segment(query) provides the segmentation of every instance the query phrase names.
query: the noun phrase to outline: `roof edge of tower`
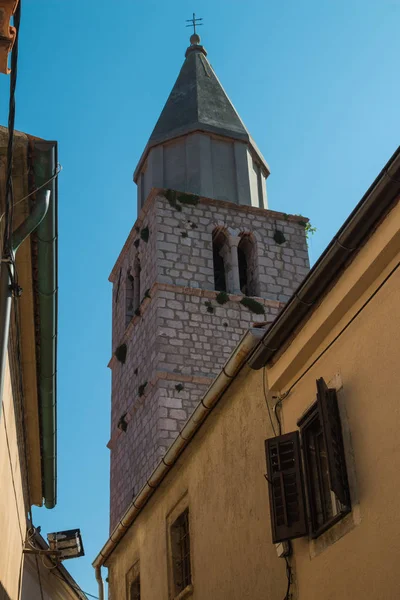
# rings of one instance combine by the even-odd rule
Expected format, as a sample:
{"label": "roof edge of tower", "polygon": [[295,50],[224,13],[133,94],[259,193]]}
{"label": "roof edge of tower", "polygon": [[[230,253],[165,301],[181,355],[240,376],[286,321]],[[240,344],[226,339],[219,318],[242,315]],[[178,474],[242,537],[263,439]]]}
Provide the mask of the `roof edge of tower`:
{"label": "roof edge of tower", "polygon": [[164,136],[161,136],[157,139],[149,140],[140,158],[133,174],[133,180],[136,184],[140,173],[144,164],[151,149],[158,146],[177,139],[197,132],[202,133],[213,134],[218,136],[243,142],[248,144],[260,162],[266,179],[270,174],[270,167],[252,137],[247,131],[245,134],[228,130],[207,124],[200,124],[196,123],[191,128],[186,126],[169,133]]}

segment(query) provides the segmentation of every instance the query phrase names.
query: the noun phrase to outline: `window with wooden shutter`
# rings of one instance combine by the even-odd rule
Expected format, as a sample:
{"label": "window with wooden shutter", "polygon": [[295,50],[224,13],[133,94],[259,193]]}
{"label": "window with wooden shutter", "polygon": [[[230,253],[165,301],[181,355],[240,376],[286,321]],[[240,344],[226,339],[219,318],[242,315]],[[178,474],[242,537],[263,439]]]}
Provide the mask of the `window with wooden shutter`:
{"label": "window with wooden shutter", "polygon": [[340,417],[335,389],[329,389],[322,377],[316,381],[317,389],[317,400],[302,417],[298,423],[301,434],[305,473],[304,477],[306,482],[308,506],[311,525],[311,532],[315,538],[339,520],[350,511],[350,502]]}
{"label": "window with wooden shutter", "polygon": [[328,388],[323,378],[317,379],[317,395],[318,407],[324,435],[327,454],[327,460],[329,469],[330,485],[331,490],[343,505],[349,505],[349,494],[344,451],[341,426],[340,418],[336,394],[336,390]]}
{"label": "window with wooden shutter", "polygon": [[268,439],[265,442],[271,518],[273,543],[305,535],[307,531],[303,480],[299,439],[299,432],[293,432],[287,434]]}

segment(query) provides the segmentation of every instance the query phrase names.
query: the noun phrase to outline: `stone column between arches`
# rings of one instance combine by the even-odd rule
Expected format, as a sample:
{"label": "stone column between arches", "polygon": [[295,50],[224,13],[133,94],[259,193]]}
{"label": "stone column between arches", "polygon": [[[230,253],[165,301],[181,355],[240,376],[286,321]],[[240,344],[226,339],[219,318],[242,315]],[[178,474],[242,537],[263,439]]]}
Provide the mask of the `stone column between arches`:
{"label": "stone column between arches", "polygon": [[229,236],[230,255],[231,277],[231,283],[232,287],[231,292],[237,294],[241,294],[240,285],[239,269],[238,252],[238,247],[241,238],[238,236]]}

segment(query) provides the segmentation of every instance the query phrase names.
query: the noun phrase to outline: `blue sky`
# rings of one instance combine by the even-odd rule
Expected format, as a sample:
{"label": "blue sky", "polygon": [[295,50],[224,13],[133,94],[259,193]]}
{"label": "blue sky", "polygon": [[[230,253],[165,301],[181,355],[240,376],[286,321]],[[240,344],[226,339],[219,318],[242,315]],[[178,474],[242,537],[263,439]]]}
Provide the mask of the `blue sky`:
{"label": "blue sky", "polygon": [[[59,143],[59,158],[63,168],[59,181],[59,280],[58,447],[59,467],[58,504],[54,510],[36,509],[33,516],[44,532],[81,527],[87,556],[65,564],[85,591],[98,594],[91,562],[108,537],[109,456],[110,374],[106,366],[111,355],[111,288],[107,277],[136,217],[136,191],[131,175],[182,64],[189,36],[185,23],[194,10],[205,19],[200,33],[211,63],[271,168],[268,184],[269,208],[308,216],[318,231],[309,243],[313,263],[398,146],[400,81],[398,76],[400,0],[316,0],[275,2],[231,0],[174,1],[90,0],[23,0],[17,97],[16,128]],[[6,126],[9,78],[0,75],[0,121]]]}

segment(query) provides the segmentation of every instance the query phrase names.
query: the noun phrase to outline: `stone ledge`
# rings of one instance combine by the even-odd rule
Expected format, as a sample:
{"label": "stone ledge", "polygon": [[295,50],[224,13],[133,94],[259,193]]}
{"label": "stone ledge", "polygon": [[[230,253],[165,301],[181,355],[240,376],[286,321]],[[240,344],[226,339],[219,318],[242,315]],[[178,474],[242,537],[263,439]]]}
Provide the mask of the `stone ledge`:
{"label": "stone ledge", "polygon": [[[156,387],[157,381],[162,380],[175,381],[181,383],[194,383],[198,385],[203,385],[210,386],[214,379],[202,376],[193,376],[164,371],[157,371],[154,379],[148,382],[145,392],[142,397],[136,396],[136,397],[126,411],[126,419],[128,426],[138,408],[138,407],[142,405],[151,390]],[[116,442],[123,433],[124,432],[116,427],[109,441],[106,445],[110,450],[113,448]]]}
{"label": "stone ledge", "polygon": [[[140,316],[134,316],[128,324],[122,337],[117,347],[127,341],[132,329],[140,320],[147,310],[147,309],[158,290],[163,291],[168,291],[189,296],[203,297],[211,300],[216,298],[220,292],[211,290],[206,290],[198,288],[187,287],[164,283],[155,282],[150,289],[149,293],[151,297],[149,298],[145,298],[140,307],[142,311]],[[252,297],[258,302],[262,304],[266,307],[280,309],[284,307],[285,303],[283,302],[271,300],[259,297]],[[239,303],[245,296],[241,294],[228,294],[229,298],[229,301]],[[111,370],[117,363],[117,359],[113,353],[107,365]],[[217,305],[221,306],[225,305]]]}

